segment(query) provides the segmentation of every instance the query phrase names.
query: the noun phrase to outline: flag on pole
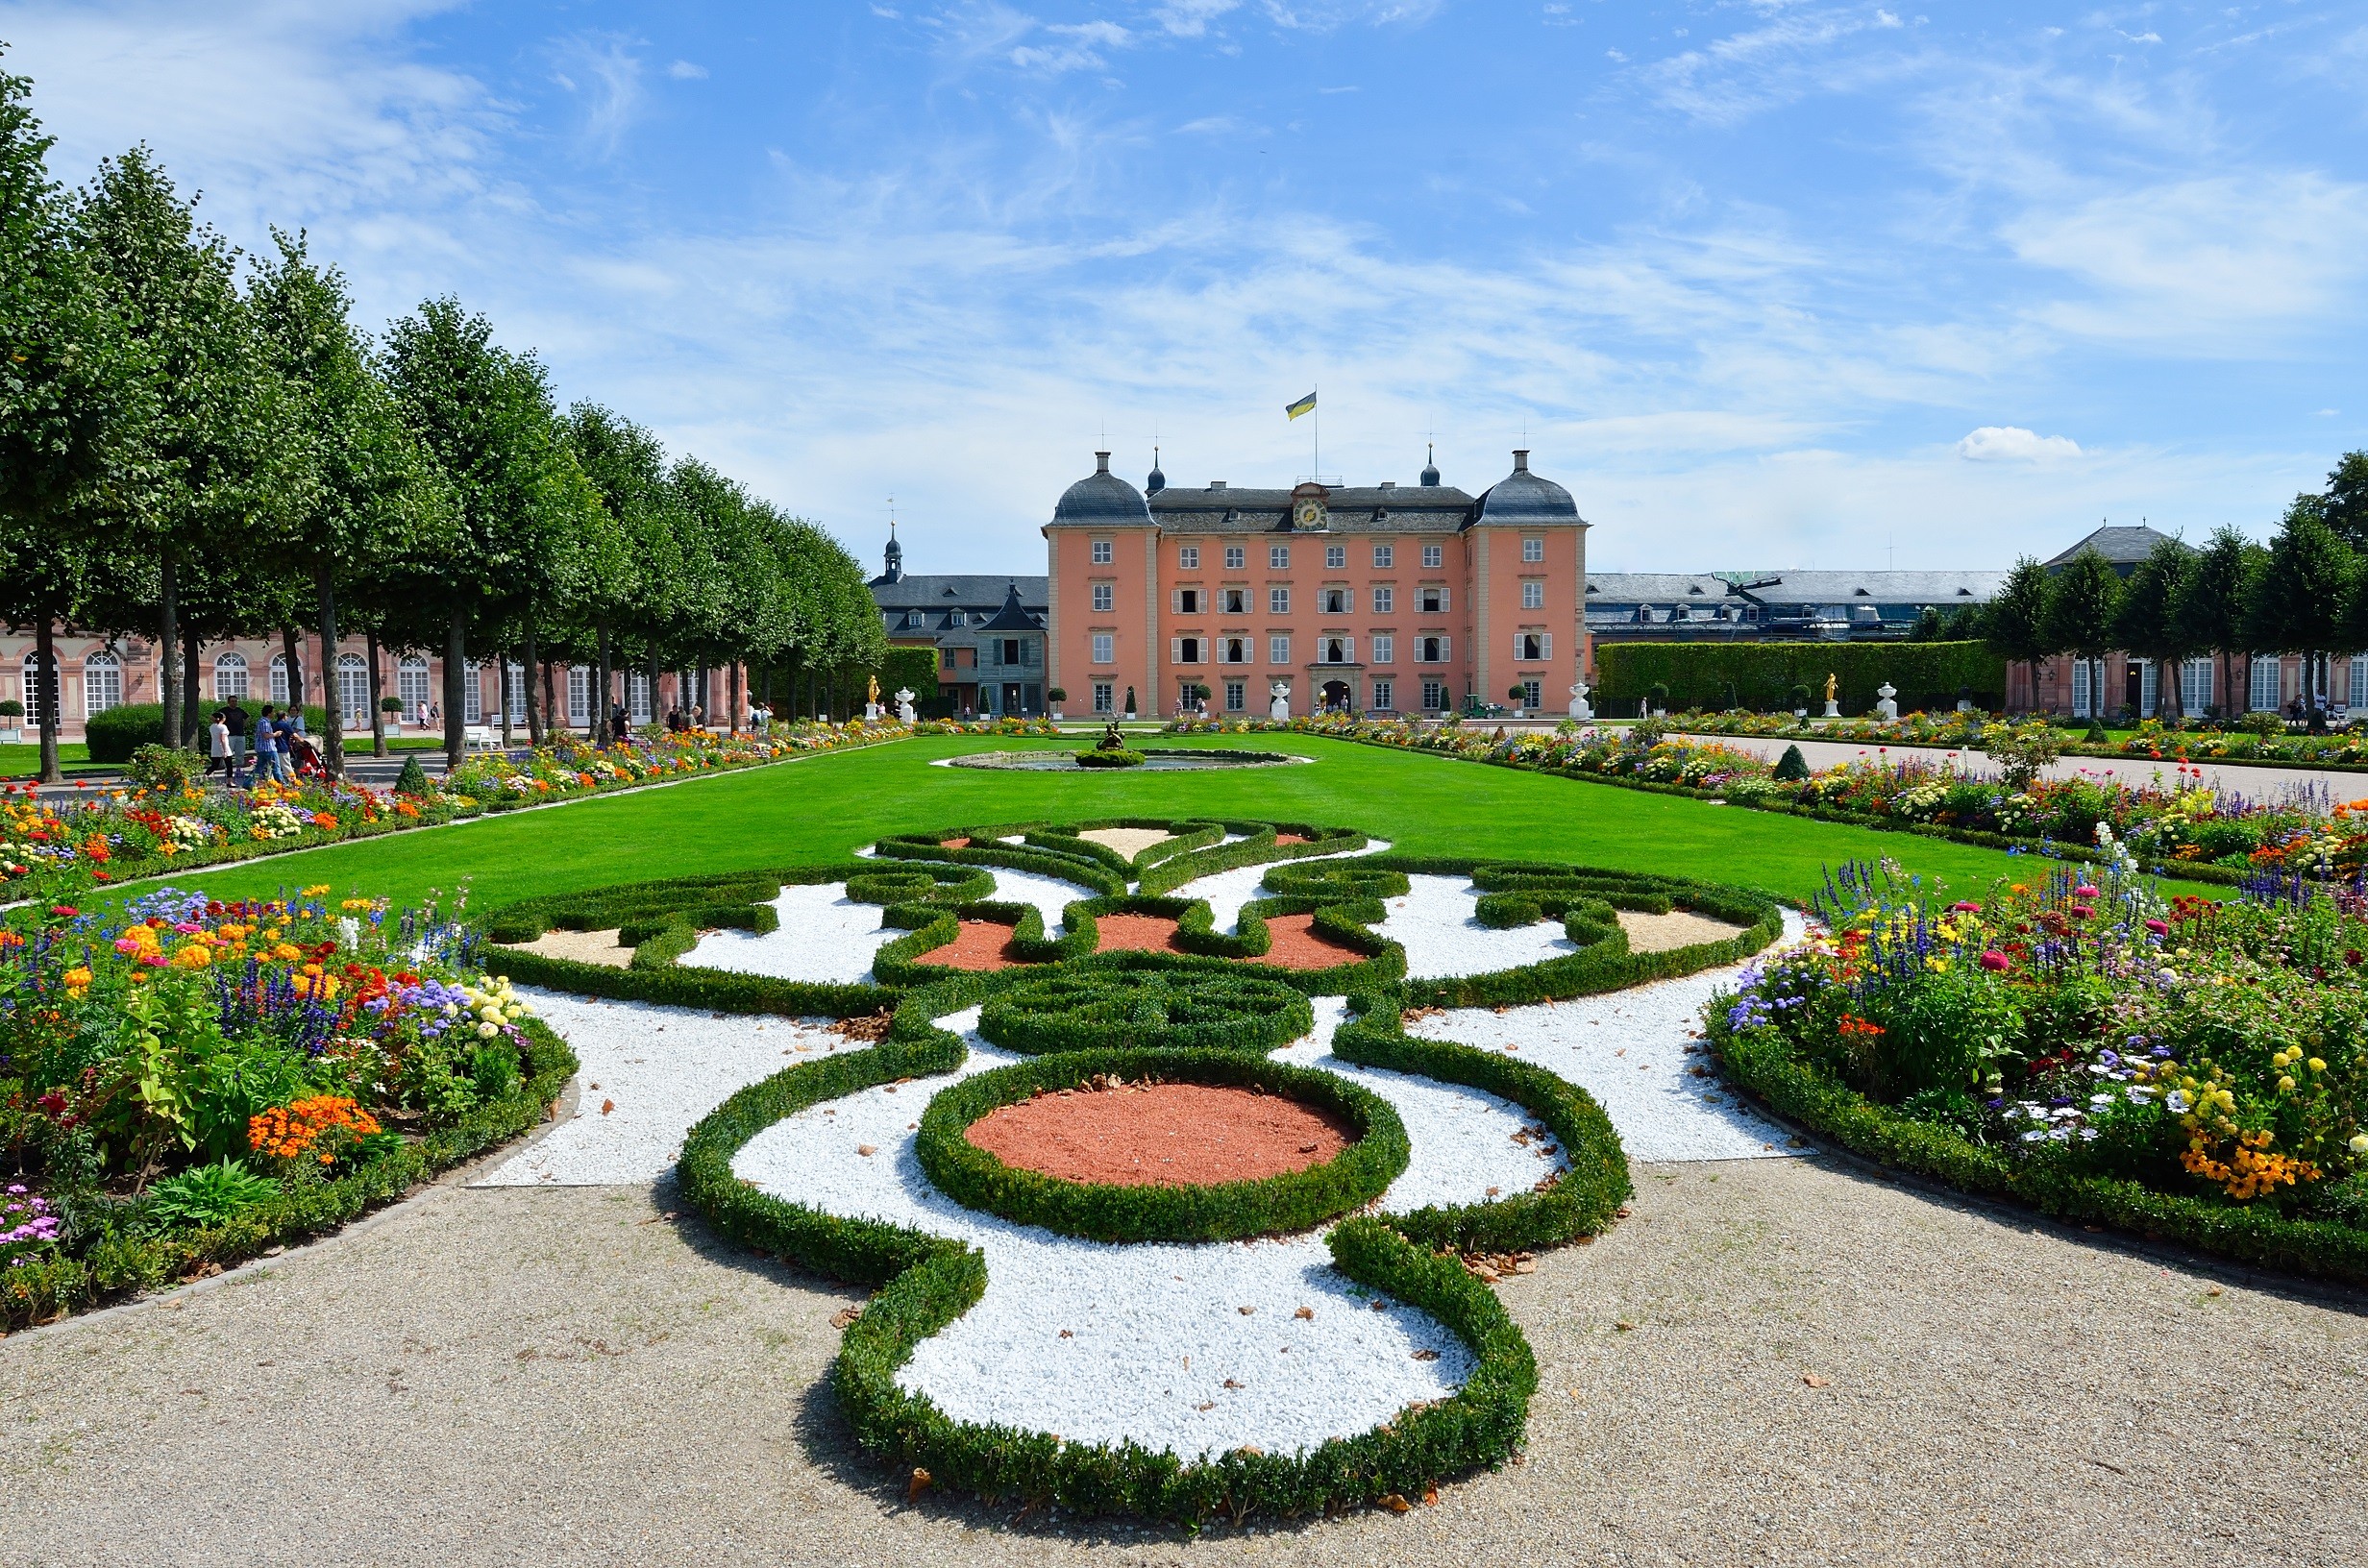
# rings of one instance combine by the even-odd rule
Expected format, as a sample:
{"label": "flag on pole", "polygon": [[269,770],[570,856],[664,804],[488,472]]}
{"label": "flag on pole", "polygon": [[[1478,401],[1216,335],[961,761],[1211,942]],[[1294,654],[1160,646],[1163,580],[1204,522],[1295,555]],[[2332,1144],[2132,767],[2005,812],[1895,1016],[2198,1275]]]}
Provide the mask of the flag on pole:
{"label": "flag on pole", "polygon": [[1314,411],[1317,405],[1317,394],[1312,390],[1307,396],[1286,405],[1286,412],[1289,419],[1294,421],[1302,415]]}

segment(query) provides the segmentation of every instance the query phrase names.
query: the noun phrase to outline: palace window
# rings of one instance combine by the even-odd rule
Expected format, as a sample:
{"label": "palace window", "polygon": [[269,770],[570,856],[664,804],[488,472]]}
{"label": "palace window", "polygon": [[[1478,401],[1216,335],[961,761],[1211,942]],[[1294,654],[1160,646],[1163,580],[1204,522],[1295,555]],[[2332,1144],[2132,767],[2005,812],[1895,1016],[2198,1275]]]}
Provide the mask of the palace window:
{"label": "palace window", "polygon": [[284,705],[290,701],[288,667],[284,653],[275,653],[271,659],[269,669],[270,700],[275,705]]}
{"label": "palace window", "polygon": [[85,662],[84,702],[86,718],[93,717],[123,703],[121,660],[112,651],[102,649],[88,655]]}
{"label": "palace window", "polygon": [[2274,712],[2280,708],[2282,694],[2282,660],[2274,655],[2254,657],[2251,669],[2250,695],[2250,710],[2257,712]]}
{"label": "palace window", "polygon": [[1447,611],[1449,600],[1448,589],[1443,587],[1422,587],[1418,592],[1418,609],[1424,614],[1443,614]]}
{"label": "palace window", "polygon": [[1375,709],[1390,710],[1394,708],[1394,683],[1386,679],[1372,681],[1371,686],[1370,706]]}
{"label": "palace window", "polygon": [[1448,704],[1447,689],[1444,683],[1437,681],[1423,681],[1421,689],[1421,705],[1425,710],[1436,711],[1445,708]]}
{"label": "palace window", "polygon": [[1416,663],[1444,663],[1450,660],[1450,638],[1439,635],[1426,635],[1417,639]]}
{"label": "palace window", "polygon": [[[463,723],[478,724],[483,723],[482,669],[479,661],[468,661],[463,687]],[[275,690],[284,690],[284,670],[283,661],[274,659]]]}
{"label": "palace window", "polygon": [[653,682],[646,671],[629,671],[626,680],[628,719],[629,723],[646,724],[654,722]]}
{"label": "palace window", "polygon": [[1172,640],[1172,662],[1178,664],[1197,664],[1203,661],[1204,639],[1195,637],[1179,637]]}
{"label": "palace window", "polygon": [[1270,546],[1270,569],[1280,570],[1288,569],[1291,563],[1289,546]]}
{"label": "palace window", "polygon": [[1331,545],[1326,547],[1325,557],[1325,567],[1330,570],[1344,569],[1346,562],[1346,550],[1344,545]]}
{"label": "palace window", "polygon": [[1394,636],[1390,634],[1373,634],[1370,639],[1370,662],[1380,666],[1394,663]]}
{"label": "palace window", "polygon": [[23,660],[21,688],[27,712],[27,723],[38,728],[46,716],[56,715],[59,705],[59,667],[54,655],[49,662],[46,680],[42,678],[42,670],[37,649],[27,650]]}
{"label": "palace window", "polygon": [[1330,664],[1344,664],[1353,662],[1353,639],[1336,636],[1320,639],[1319,662]]}
{"label": "palace window", "polygon": [[1091,564],[1105,565],[1114,563],[1114,542],[1106,539],[1098,539],[1092,542],[1091,551]]}
{"label": "palace window", "polygon": [[1179,565],[1183,570],[1196,570],[1199,565],[1199,548],[1196,546],[1181,546],[1179,550]]}
{"label": "palace window", "polygon": [[1290,591],[1288,587],[1277,586],[1270,589],[1270,613],[1279,615],[1290,613]]}
{"label": "palace window", "polygon": [[1229,569],[1238,570],[1246,567],[1246,551],[1243,546],[1226,546],[1223,552],[1224,566]]}
{"label": "palace window", "polygon": [[587,667],[578,665],[570,667],[567,691],[567,714],[572,723],[582,723],[599,717],[592,697],[593,672]]}
{"label": "palace window", "polygon": [[1196,615],[1203,613],[1202,590],[1196,588],[1180,588],[1173,591],[1174,609],[1177,614]]}
{"label": "palace window", "polygon": [[1437,569],[1443,566],[1443,546],[1437,544],[1425,544],[1422,548],[1421,561],[1424,568]]}
{"label": "palace window", "polygon": [[1344,615],[1350,613],[1349,589],[1332,587],[1320,590],[1320,613],[1328,615]]}
{"label": "palace window", "polygon": [[246,698],[250,689],[250,671],[244,655],[235,651],[225,651],[216,655],[213,664],[213,695],[216,701],[223,702]]}
{"label": "palace window", "polygon": [[1372,589],[1372,603],[1374,614],[1394,614],[1394,588],[1387,586],[1377,586]]}
{"label": "palace window", "polygon": [[366,723],[370,701],[368,666],[364,658],[357,653],[339,654],[336,665],[336,688],[343,727],[358,728]]}
{"label": "palace window", "polygon": [[1247,615],[1248,595],[1246,589],[1227,588],[1220,591],[1220,612],[1228,615]]}
{"label": "palace window", "polygon": [[1372,549],[1372,562],[1376,569],[1390,569],[1394,567],[1394,546],[1387,544],[1375,544]]}
{"label": "palace window", "polygon": [[1114,635],[1106,633],[1097,633],[1091,637],[1091,662],[1098,664],[1115,663]]}
{"label": "palace window", "polygon": [[1246,707],[1246,683],[1241,681],[1226,681],[1224,685],[1224,705],[1227,712],[1243,712]]}
{"label": "palace window", "polygon": [[[2189,717],[2200,717],[2206,709],[2213,705],[2213,661],[2208,658],[2188,659],[2182,667],[2180,698],[2183,713]],[[2368,692],[2362,691],[2360,667],[2363,661],[2356,657],[2351,706],[2361,706],[2368,698]]]}
{"label": "palace window", "polygon": [[1524,609],[1542,609],[1544,605],[1544,583],[1541,580],[1532,579],[1521,582],[1521,604]]}
{"label": "palace window", "polygon": [[525,669],[518,661],[507,661],[506,665],[506,679],[504,702],[505,712],[515,722],[522,721],[525,713],[527,690]]}
{"label": "palace window", "polygon": [[1093,686],[1093,711],[1098,714],[1107,714],[1113,711],[1114,688],[1112,682],[1096,682]]}
{"label": "palace window", "polygon": [[1551,633],[1523,632],[1516,634],[1514,655],[1517,660],[1531,662],[1551,659]]}
{"label": "palace window", "polygon": [[1112,583],[1097,583],[1092,586],[1092,608],[1097,612],[1108,613],[1115,610],[1115,589]]}
{"label": "palace window", "polygon": [[1251,662],[1250,640],[1245,637],[1229,637],[1218,641],[1218,662],[1236,664],[1246,664]]}
{"label": "palace window", "polygon": [[[399,663],[396,672],[397,695],[405,713],[415,721],[422,717],[431,699],[431,674],[428,661],[419,654],[406,655]],[[645,721],[647,717],[646,686],[647,675],[641,677],[645,690],[645,697],[639,712]]]}
{"label": "palace window", "polygon": [[1542,704],[1542,682],[1535,679],[1524,681],[1524,706],[1534,709]]}
{"label": "palace window", "polygon": [[1544,540],[1539,536],[1525,536],[1522,540],[1522,562],[1531,564],[1542,563],[1544,558]]}
{"label": "palace window", "polygon": [[1269,661],[1270,665],[1281,666],[1291,663],[1291,639],[1287,636],[1273,636],[1269,638]]}

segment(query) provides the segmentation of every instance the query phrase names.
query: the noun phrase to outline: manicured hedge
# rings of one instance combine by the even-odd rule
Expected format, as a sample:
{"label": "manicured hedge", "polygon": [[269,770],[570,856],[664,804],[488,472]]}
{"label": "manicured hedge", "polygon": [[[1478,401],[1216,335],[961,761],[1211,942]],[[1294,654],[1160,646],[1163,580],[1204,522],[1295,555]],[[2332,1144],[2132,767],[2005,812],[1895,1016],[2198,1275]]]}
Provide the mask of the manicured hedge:
{"label": "manicured hedge", "polygon": [[2001,707],[2005,684],[2005,661],[1982,642],[1876,643],[1739,642],[1669,644],[1606,643],[1597,647],[1598,700],[1608,713],[1617,703],[1628,713],[1658,685],[1666,686],[1669,709],[1746,707],[1761,712],[1792,710],[1791,690],[1797,683],[1813,690],[1812,711],[1822,711],[1824,684],[1829,673],[1837,677],[1837,699],[1844,714],[1861,715],[1875,707],[1877,689],[1887,680],[1895,688],[1900,711],[1952,708],[1964,691],[1983,708]]}
{"label": "manicured hedge", "polygon": [[103,1302],[160,1289],[209,1265],[228,1267],[259,1256],[275,1246],[295,1244],[336,1229],[371,1209],[401,1198],[423,1181],[481,1152],[508,1141],[547,1118],[580,1064],[565,1042],[535,1019],[522,1022],[527,1042],[522,1079],[507,1097],[474,1109],[450,1125],[375,1158],[348,1173],[295,1187],[220,1225],[153,1234],[110,1236],[79,1257],[61,1255],[0,1270],[0,1329],[11,1332],[90,1308]]}
{"label": "manicured hedge", "polygon": [[1779,1114],[1864,1158],[1980,1195],[2018,1202],[2068,1222],[2115,1227],[2152,1240],[2172,1240],[2207,1253],[2306,1276],[2368,1285],[2368,1232],[2334,1222],[2289,1219],[2265,1204],[2249,1208],[2151,1189],[2137,1183],[2081,1172],[2056,1157],[2021,1160],[1967,1139],[1952,1128],[1913,1118],[1866,1097],[1795,1057],[1784,1037],[1773,1028],[1732,1029],[1721,997],[1711,1008],[1707,1037],[1728,1079]]}
{"label": "manicured hedge", "polygon": [[1149,758],[1143,752],[1126,748],[1107,749],[1095,748],[1075,753],[1075,762],[1080,768],[1112,770],[1143,767]]}
{"label": "manicured hedge", "polygon": [[1218,1048],[1262,1055],[1307,1035],[1315,1026],[1308,997],[1281,982],[1231,971],[1220,973],[1092,970],[1037,978],[999,992],[984,1005],[978,1028],[981,1037],[1005,1048],[1029,1054],[1126,1047],[1175,1049]]}
{"label": "manicured hedge", "polygon": [[[1018,1222],[1100,1242],[1215,1242],[1304,1230],[1377,1200],[1407,1164],[1411,1148],[1402,1123],[1390,1104],[1341,1075],[1274,1063],[1247,1053],[1219,1049],[1102,1049],[1059,1053],[974,1075],[934,1093],[921,1118],[915,1155],[937,1187],[957,1203]],[[1042,1093],[1072,1090],[1098,1077],[1260,1090],[1315,1105],[1348,1122],[1356,1137],[1339,1155],[1315,1165],[1267,1178],[1199,1186],[1124,1186],[1075,1182],[1007,1164],[965,1137],[966,1128],[997,1109]]]}

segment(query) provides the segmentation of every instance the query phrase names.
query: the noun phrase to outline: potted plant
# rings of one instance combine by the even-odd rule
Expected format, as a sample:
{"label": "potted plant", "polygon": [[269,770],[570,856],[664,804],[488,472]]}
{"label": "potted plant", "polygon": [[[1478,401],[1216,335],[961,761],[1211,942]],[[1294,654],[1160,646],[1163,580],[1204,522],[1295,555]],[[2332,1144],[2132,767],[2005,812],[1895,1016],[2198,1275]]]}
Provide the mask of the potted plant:
{"label": "potted plant", "polygon": [[1524,717],[1522,705],[1526,698],[1527,692],[1524,684],[1517,682],[1509,687],[1506,694],[1513,706],[1513,718]]}
{"label": "potted plant", "polygon": [[1649,689],[1649,697],[1652,713],[1657,717],[1665,715],[1669,694],[1667,686],[1663,683],[1656,682]]}
{"label": "potted plant", "polygon": [[1056,686],[1048,689],[1046,694],[1050,709],[1050,718],[1057,723],[1065,717],[1061,711],[1068,696],[1066,689]]}
{"label": "potted plant", "polygon": [[21,722],[26,712],[21,700],[13,699],[0,699],[0,741],[14,743],[19,739]]}

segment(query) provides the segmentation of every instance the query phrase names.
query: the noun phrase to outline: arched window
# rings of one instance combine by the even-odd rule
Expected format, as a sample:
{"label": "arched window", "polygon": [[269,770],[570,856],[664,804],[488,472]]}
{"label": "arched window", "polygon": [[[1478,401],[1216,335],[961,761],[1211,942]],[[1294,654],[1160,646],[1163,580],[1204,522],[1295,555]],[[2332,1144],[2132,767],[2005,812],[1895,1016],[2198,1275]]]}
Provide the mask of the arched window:
{"label": "arched window", "polygon": [[121,660],[111,650],[100,649],[88,655],[85,662],[84,703],[86,720],[123,703]]}
{"label": "arched window", "polygon": [[359,654],[344,653],[338,656],[336,663],[336,681],[342,726],[358,729],[368,722],[370,698],[367,661]]}
{"label": "arched window", "polygon": [[571,723],[581,724],[598,717],[598,709],[592,697],[593,672],[587,667],[576,664],[569,669],[566,718]]}
{"label": "arched window", "polygon": [[23,658],[22,684],[28,724],[37,727],[59,713],[59,684],[58,665],[53,655],[44,680],[37,650],[29,650]]}
{"label": "arched window", "polygon": [[415,722],[424,721],[426,710],[432,698],[430,667],[427,660],[419,654],[406,655],[400,662],[397,671],[398,697],[403,704],[405,715]]}
{"label": "arched window", "polygon": [[629,722],[635,724],[646,724],[653,722],[652,688],[650,676],[646,671],[629,671],[626,680]]}
{"label": "arched window", "polygon": [[506,661],[503,711],[513,723],[523,723],[527,704],[526,672],[523,665],[516,660]]}
{"label": "arched window", "polygon": [[217,654],[213,662],[213,693],[215,700],[225,702],[247,698],[250,691],[250,672],[245,655],[236,651],[225,651]]}
{"label": "arched window", "polygon": [[270,700],[275,705],[285,705],[290,701],[288,665],[284,652],[273,654],[269,668]]}
{"label": "arched window", "polygon": [[464,698],[463,723],[471,724],[482,723],[484,716],[482,683],[482,667],[479,661],[468,661],[466,669],[466,677],[463,683]]}

